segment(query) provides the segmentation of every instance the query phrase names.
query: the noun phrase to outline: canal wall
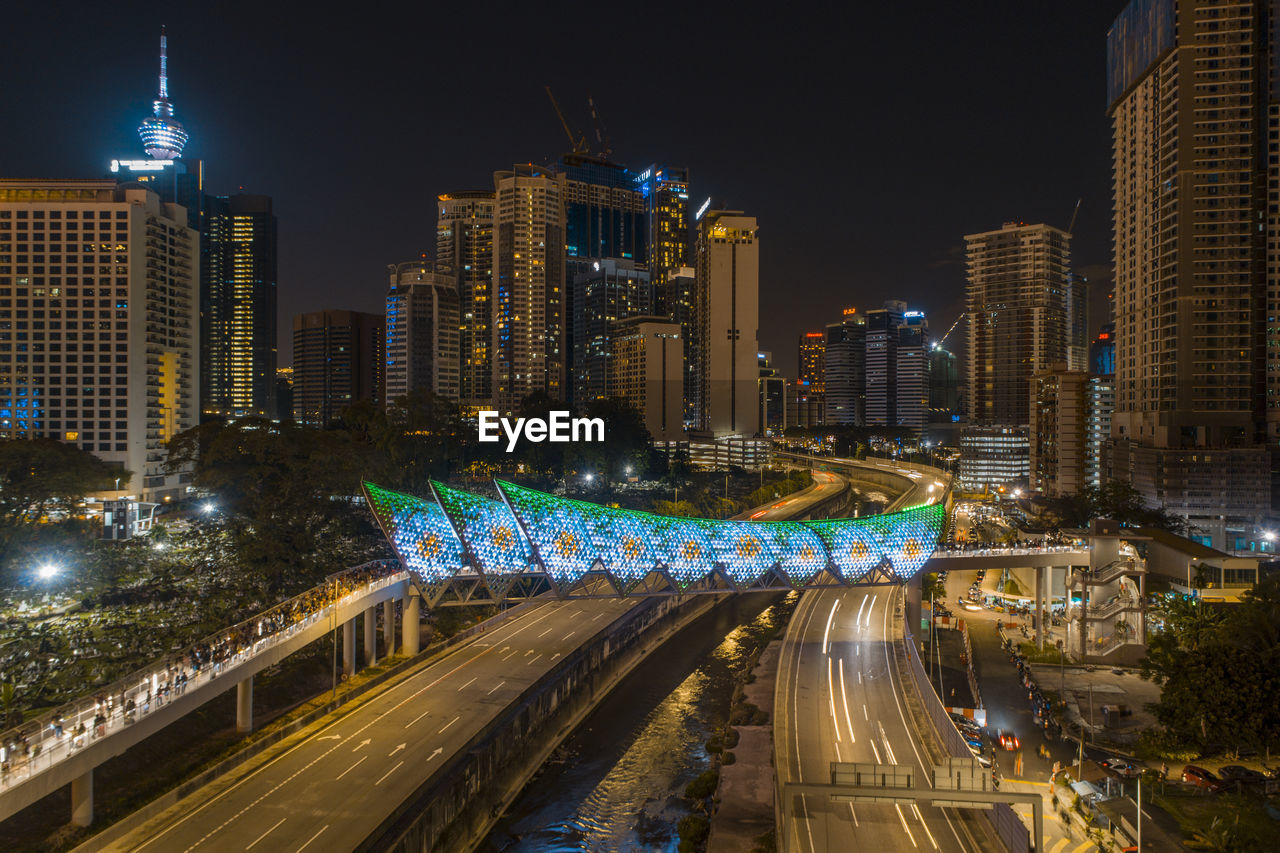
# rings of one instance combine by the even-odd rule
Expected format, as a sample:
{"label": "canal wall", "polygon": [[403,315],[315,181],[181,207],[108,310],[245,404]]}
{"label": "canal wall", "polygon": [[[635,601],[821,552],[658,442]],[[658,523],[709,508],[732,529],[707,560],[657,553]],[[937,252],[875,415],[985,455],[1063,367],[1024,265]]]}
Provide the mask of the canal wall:
{"label": "canal wall", "polygon": [[715,607],[725,596],[650,597],[605,628],[523,692],[507,709],[476,735],[393,812],[361,846],[359,850],[422,853],[471,849],[485,837],[502,813],[564,739],[631,670],[684,626]]}

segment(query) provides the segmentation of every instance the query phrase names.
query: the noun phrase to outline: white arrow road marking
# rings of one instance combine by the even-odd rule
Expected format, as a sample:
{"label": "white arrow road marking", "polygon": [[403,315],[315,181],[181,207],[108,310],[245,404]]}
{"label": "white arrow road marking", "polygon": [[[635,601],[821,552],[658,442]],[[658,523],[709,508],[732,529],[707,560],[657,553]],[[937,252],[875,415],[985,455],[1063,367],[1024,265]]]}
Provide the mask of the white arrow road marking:
{"label": "white arrow road marking", "polygon": [[368,755],[363,756],[359,759],[342,773],[337,776],[335,780],[339,780],[357,766],[367,759]]}
{"label": "white arrow road marking", "polygon": [[456,717],[440,729],[438,733],[442,733],[460,719],[460,715]]}
{"label": "white arrow road marking", "polygon": [[559,657],[562,655],[558,652],[554,654],[553,655],[550,660],[553,662]]}
{"label": "white arrow road marking", "polygon": [[375,786],[379,785],[383,781],[393,773],[398,768],[403,765],[404,761],[400,761],[384,774],[380,779],[375,782]]}
{"label": "white arrow road marking", "polygon": [[318,741],[329,740],[341,740],[343,736],[336,734],[332,735],[321,736],[314,739]]}
{"label": "white arrow road marking", "polygon": [[371,739],[366,738],[366,739],[360,742],[352,751],[353,753],[357,751],[363,747],[371,743]]}
{"label": "white arrow road marking", "polygon": [[393,756],[400,751],[406,749],[407,745],[406,743],[400,743],[388,754],[388,758]]}
{"label": "white arrow road marking", "polygon": [[282,818],[278,823],[273,826],[248,845],[245,849],[247,851],[253,848],[253,847],[287,820],[287,818]]}
{"label": "white arrow road marking", "polygon": [[511,646],[505,646],[498,650],[498,654],[509,650]]}

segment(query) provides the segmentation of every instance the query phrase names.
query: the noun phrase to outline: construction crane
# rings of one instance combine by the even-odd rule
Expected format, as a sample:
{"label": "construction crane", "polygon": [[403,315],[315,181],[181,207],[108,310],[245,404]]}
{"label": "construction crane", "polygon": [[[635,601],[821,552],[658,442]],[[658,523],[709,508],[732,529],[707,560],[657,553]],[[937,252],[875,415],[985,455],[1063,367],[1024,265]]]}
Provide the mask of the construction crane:
{"label": "construction crane", "polygon": [[599,155],[601,159],[608,160],[612,152],[611,144],[606,130],[598,113],[592,97],[589,95],[587,99],[599,147]]}
{"label": "construction crane", "polygon": [[588,153],[589,148],[587,144],[585,135],[581,134],[576,135],[570,128],[566,118],[556,100],[549,85],[544,87],[547,94],[570,142],[572,154],[583,155]]}
{"label": "construction crane", "polygon": [[947,338],[956,328],[965,317],[965,313],[962,312],[943,336],[933,343],[933,348],[940,348]]}
{"label": "construction crane", "polygon": [[1079,198],[1076,205],[1067,228],[1066,230],[1068,234],[1072,234],[1082,200],[1082,198]]}

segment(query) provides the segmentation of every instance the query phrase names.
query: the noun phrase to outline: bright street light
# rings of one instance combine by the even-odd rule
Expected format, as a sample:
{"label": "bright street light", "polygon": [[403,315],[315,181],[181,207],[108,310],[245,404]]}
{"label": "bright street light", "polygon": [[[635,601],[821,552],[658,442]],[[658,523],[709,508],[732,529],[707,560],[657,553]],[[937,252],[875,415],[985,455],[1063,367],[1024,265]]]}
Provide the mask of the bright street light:
{"label": "bright street light", "polygon": [[1272,531],[1265,531],[1263,534],[1263,539],[1268,542],[1274,542],[1276,538],[1276,533]]}
{"label": "bright street light", "polygon": [[589,483],[593,481],[594,477],[593,473],[588,473],[584,475],[585,481]]}
{"label": "bright street light", "polygon": [[45,563],[40,566],[37,571],[38,575],[41,580],[49,580],[55,577],[60,571],[59,567],[51,563]]}
{"label": "bright street light", "polygon": [[205,502],[201,508],[203,513],[208,514],[212,513],[215,508],[214,504],[211,502]]}

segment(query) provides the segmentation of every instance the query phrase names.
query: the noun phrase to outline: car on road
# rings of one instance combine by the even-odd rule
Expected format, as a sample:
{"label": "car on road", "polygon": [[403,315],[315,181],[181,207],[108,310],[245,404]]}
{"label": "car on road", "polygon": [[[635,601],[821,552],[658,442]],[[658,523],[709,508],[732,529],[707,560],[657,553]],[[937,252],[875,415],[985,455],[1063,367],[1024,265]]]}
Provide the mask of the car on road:
{"label": "car on road", "polygon": [[1004,750],[1011,752],[1017,751],[1020,747],[1020,741],[1014,732],[999,732],[998,740],[1001,746]]}
{"label": "car on road", "polygon": [[1181,781],[1214,792],[1222,791],[1221,780],[1208,770],[1194,765],[1186,765],[1181,774]]}
{"label": "car on road", "polygon": [[982,609],[981,606],[973,602],[965,602],[963,605],[964,609],[970,611],[979,611]]}
{"label": "car on road", "polygon": [[1126,761],[1116,758],[1109,758],[1100,762],[1100,766],[1110,773],[1120,778],[1126,779],[1135,778],[1140,774],[1140,770],[1132,764]]}
{"label": "car on road", "polygon": [[1243,786],[1265,783],[1267,777],[1259,771],[1237,765],[1230,765],[1220,768],[1219,773],[1222,782],[1229,787],[1235,787],[1235,783],[1239,783]]}

